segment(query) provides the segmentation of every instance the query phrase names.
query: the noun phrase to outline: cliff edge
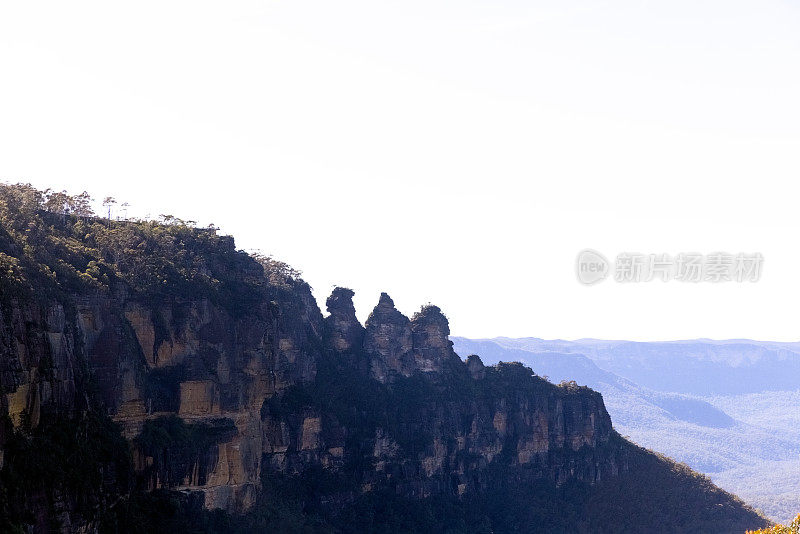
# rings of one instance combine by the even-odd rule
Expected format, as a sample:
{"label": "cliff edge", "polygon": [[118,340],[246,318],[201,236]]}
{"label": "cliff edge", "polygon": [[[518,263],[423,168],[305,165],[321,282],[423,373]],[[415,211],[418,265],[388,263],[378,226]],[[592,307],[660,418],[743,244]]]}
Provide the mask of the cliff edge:
{"label": "cliff edge", "polygon": [[697,474],[631,444],[616,434],[599,393],[571,384],[553,385],[518,363],[485,367],[476,355],[463,362],[453,351],[447,318],[437,306],[425,306],[410,319],[398,310],[384,292],[364,326],[356,318],[351,289],[336,288],[327,301],[327,317],[320,311],[308,285],[286,264],[236,251],[232,238],[177,222],[109,221],[74,212],[66,201],[54,206],[49,195],[27,186],[0,186],[0,472],[2,525],[35,531],[127,531],[134,522],[156,531],[243,531],[304,529],[317,532],[426,531],[448,527],[460,532],[735,532],[766,525],[762,517]]}

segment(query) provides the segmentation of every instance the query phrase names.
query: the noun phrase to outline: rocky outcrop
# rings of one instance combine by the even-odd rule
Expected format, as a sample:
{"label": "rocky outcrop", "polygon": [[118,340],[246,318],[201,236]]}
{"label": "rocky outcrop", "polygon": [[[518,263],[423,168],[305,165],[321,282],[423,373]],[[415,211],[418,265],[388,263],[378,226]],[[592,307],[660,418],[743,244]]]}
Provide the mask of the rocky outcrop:
{"label": "rocky outcrop", "polygon": [[447,362],[456,363],[462,363],[453,350],[453,344],[449,339],[450,332],[448,320],[437,306],[427,305],[414,315],[411,322],[412,336],[412,345],[414,357],[414,369],[423,372],[441,372]]}
{"label": "rocky outcrop", "polygon": [[326,305],[329,316],[324,319],[328,330],[327,344],[328,348],[340,353],[360,350],[364,340],[365,329],[357,319],[354,305],[352,299],[354,292],[346,288],[337,287],[327,299]]}
{"label": "rocky outcrop", "polygon": [[368,318],[365,325],[364,351],[370,357],[372,377],[382,382],[388,381],[393,373],[408,377],[415,371],[415,364],[413,351],[411,321],[395,308],[393,300],[385,293],[381,293],[378,304]]}
{"label": "rocky outcrop", "polygon": [[439,373],[443,371],[447,363],[460,364],[460,360],[453,350],[453,344],[449,339],[450,330],[448,321],[438,306],[426,305],[410,320],[395,308],[393,301],[386,293],[382,293],[379,302],[367,320],[364,342],[364,352],[370,356],[372,377],[384,383],[390,380],[393,375],[410,376],[415,372],[432,373]]}
{"label": "rocky outcrop", "polygon": [[485,367],[482,361],[479,356],[474,354],[467,357],[466,363],[468,370],[472,378],[476,380],[479,380],[485,377],[486,372]]}

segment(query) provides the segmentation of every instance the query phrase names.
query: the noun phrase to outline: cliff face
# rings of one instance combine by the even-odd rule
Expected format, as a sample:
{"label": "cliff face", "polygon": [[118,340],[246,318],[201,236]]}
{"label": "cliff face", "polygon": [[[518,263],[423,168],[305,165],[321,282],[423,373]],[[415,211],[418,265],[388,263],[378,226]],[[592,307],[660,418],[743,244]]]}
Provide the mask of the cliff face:
{"label": "cliff face", "polygon": [[[8,232],[0,233],[0,263],[8,266],[0,282],[0,463],[9,496],[0,491],[0,507],[34,530],[102,530],[102,519],[132,495],[166,489],[180,491],[201,507],[238,514],[271,505],[281,486],[296,494],[302,510],[348,530],[381,507],[370,503],[371,495],[401,500],[403,508],[438,499],[465,517],[479,509],[494,531],[531,529],[533,524],[571,525],[571,532],[594,530],[604,519],[590,508],[595,489],[641,472],[637,449],[615,434],[599,393],[572,385],[554,386],[517,363],[486,368],[475,355],[463,363],[452,350],[447,319],[436,306],[425,306],[410,319],[398,311],[385,292],[363,327],[356,318],[350,289],[337,288],[327,300],[328,317],[323,317],[307,285],[287,266],[265,259],[258,262],[234,250],[232,240],[196,230],[140,223],[112,226],[95,220],[57,219],[41,213],[33,219],[44,229],[39,239],[55,236],[72,247],[31,256],[15,218]],[[713,516],[723,504],[733,511],[716,519],[718,524],[756,526],[764,522],[726,494],[711,494],[690,484]],[[79,453],[88,457],[56,483],[46,484],[47,472],[27,473],[40,457],[57,466]],[[102,421],[106,415],[118,424],[130,453],[112,455],[117,439]],[[560,516],[560,503],[569,503],[578,519]],[[534,515],[518,517],[504,509],[509,503]],[[79,242],[89,251],[75,253]],[[682,518],[679,505],[670,512]]]}
{"label": "cliff face", "polygon": [[[91,380],[104,407],[133,444],[134,466],[147,490],[165,487],[202,491],[205,507],[245,512],[254,503],[260,484],[262,467],[281,473],[299,473],[315,464],[337,470],[347,457],[367,448],[376,470],[363,480],[367,488],[393,479],[408,495],[425,496],[453,490],[459,493],[480,489],[480,470],[502,452],[510,453],[512,464],[536,466],[538,475],[562,482],[571,476],[592,481],[619,468],[614,457],[592,459],[584,465],[556,458],[560,450],[576,451],[608,441],[612,426],[599,395],[586,389],[572,392],[537,381],[535,391],[510,391],[483,401],[458,396],[421,402],[409,413],[400,415],[398,428],[370,427],[370,436],[353,451],[347,436],[363,433],[364,428],[352,429],[323,406],[308,405],[302,412],[273,414],[261,407],[291,387],[314,383],[319,358],[340,358],[359,377],[357,362],[367,360],[370,376],[381,384],[423,373],[476,382],[465,387],[478,390],[484,377],[472,378],[452,350],[447,321],[437,307],[426,307],[410,321],[396,310],[388,296],[383,294],[364,331],[355,318],[350,292],[338,288],[329,300],[330,315],[324,322],[305,285],[298,284],[287,303],[297,316],[263,303],[238,319],[206,300],[177,302],[158,306],[103,295],[81,296],[68,303],[12,304],[3,310],[0,338],[4,408],[15,428],[26,422],[35,429],[44,415],[73,416]],[[216,441],[195,458],[175,458],[167,465],[162,451],[138,444],[145,422],[171,415],[217,433]],[[409,435],[424,437],[413,451],[399,445]],[[324,346],[334,349],[323,356]]]}
{"label": "cliff face", "polygon": [[[292,384],[313,379],[323,320],[306,286],[300,285],[287,304],[298,315],[283,313],[275,304],[265,303],[236,318],[207,300],[187,301],[156,305],[104,295],[79,296],[68,303],[12,303],[3,309],[0,343],[5,410],[15,428],[25,421],[35,429],[44,415],[71,416],[84,406],[81,397],[94,394],[114,420],[121,424],[124,437],[133,440],[135,465],[147,489],[166,487],[194,488],[204,493],[206,506],[234,510],[246,510],[253,504],[260,481],[262,430],[260,412],[263,401]],[[200,457],[179,466],[157,465],[136,446],[136,439],[146,421],[173,414],[190,423],[229,428],[223,437]]]}
{"label": "cliff face", "polygon": [[[437,307],[424,307],[411,321],[395,309],[390,298],[384,293],[367,323],[362,350],[353,345],[325,358],[324,374],[306,388],[303,414],[280,404],[280,398],[265,411],[265,465],[278,474],[300,474],[312,464],[335,470],[344,468],[347,459],[365,454],[375,469],[351,473],[362,490],[390,486],[399,494],[423,497],[445,493],[461,494],[479,491],[485,483],[482,471],[502,453],[511,466],[527,466],[535,476],[559,484],[571,478],[591,482],[617,473],[625,459],[615,453],[598,453],[596,447],[608,442],[613,428],[599,395],[585,388],[568,389],[552,386],[520,366],[512,365],[473,375],[452,350],[447,320]],[[331,328],[324,333],[329,345],[341,345],[343,323],[348,331],[356,331],[351,320],[336,319],[328,321]],[[368,374],[363,375],[348,366],[350,361],[358,361],[359,351],[369,359]],[[338,382],[343,390],[340,406],[333,395],[314,396],[336,388]],[[357,426],[353,427],[351,409],[362,412]],[[340,305],[344,294],[336,289]],[[515,380],[523,387],[514,389]]]}

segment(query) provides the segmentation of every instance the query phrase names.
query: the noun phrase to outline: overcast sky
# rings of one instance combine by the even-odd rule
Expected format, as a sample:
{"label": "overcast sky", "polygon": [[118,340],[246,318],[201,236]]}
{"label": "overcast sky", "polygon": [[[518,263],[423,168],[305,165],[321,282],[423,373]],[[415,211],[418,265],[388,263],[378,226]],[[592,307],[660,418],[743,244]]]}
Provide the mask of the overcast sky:
{"label": "overcast sky", "polygon": [[[800,152],[800,5],[791,1],[551,2],[511,1],[323,1],[193,2],[0,2],[0,179],[117,198],[131,203],[130,215],[167,213],[220,226],[244,249],[260,249],[301,269],[322,304],[335,283],[355,289],[358,314],[364,319],[385,290],[409,316],[426,301],[441,305],[457,335],[653,339],[746,337],[781,340],[800,340],[800,254],[798,200]],[[602,283],[588,288],[575,281],[575,254],[588,246],[612,258],[618,253],[761,252],[765,259],[761,282],[748,284]]]}

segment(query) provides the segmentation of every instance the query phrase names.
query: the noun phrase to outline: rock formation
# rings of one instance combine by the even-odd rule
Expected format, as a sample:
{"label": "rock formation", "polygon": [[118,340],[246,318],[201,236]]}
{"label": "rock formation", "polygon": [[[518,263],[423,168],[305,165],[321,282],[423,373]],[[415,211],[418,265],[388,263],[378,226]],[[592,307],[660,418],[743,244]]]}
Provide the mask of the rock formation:
{"label": "rock formation", "polygon": [[354,292],[346,288],[336,287],[325,303],[329,314],[325,321],[328,328],[329,335],[327,344],[329,348],[341,353],[359,350],[364,341],[364,328],[356,317],[355,309],[352,299]]}
{"label": "rock formation", "polygon": [[382,382],[386,382],[393,373],[408,377],[413,373],[415,366],[412,343],[411,321],[394,307],[394,303],[387,293],[381,293],[378,303],[366,321],[365,330],[364,350],[371,358],[371,372],[373,377]]}
{"label": "rock formation", "polygon": [[[35,211],[38,224],[61,239],[79,240],[93,251],[85,257],[57,247],[59,275],[49,275],[50,251],[31,259],[17,242],[25,234],[0,232],[0,259],[17,278],[0,278],[0,463],[12,500],[0,506],[34,531],[58,523],[62,531],[96,531],[98,516],[131,493],[162,489],[179,491],[204,507],[241,515],[281,492],[265,492],[265,483],[308,488],[302,506],[335,523],[368,503],[371,494],[414,503],[436,498],[461,511],[477,510],[499,530],[526,528],[545,517],[568,524],[571,516],[556,512],[566,502],[588,517],[572,531],[584,532],[604,521],[604,514],[588,507],[604,501],[596,492],[604,484],[623,484],[646,470],[636,458],[652,458],[616,435],[600,395],[586,388],[553,385],[517,363],[486,368],[476,355],[463,362],[453,352],[448,321],[437,306],[425,306],[410,321],[384,292],[363,328],[356,318],[351,289],[336,288],[326,302],[329,315],[324,319],[307,285],[289,268],[265,258],[258,262],[235,249],[232,240],[202,230],[167,227],[156,232],[147,223],[113,226]],[[118,423],[130,449],[133,481],[126,482],[124,457],[87,457],[85,463],[100,462],[91,484],[75,495],[70,482],[42,482],[23,471],[34,439],[45,440],[50,427],[57,433],[86,425],[103,430],[96,439],[115,443],[114,430],[103,426],[106,415]],[[760,526],[764,522],[731,497],[687,482],[695,500],[718,525]],[[530,509],[528,517],[503,517],[491,503],[510,500],[516,509]],[[179,247],[167,258],[139,253],[157,239],[160,247]],[[586,499],[560,497],[559,488],[568,486]],[[680,507],[668,511],[681,521]],[[534,498],[545,507],[526,506]],[[83,442],[78,447],[91,449],[95,442]],[[159,265],[158,277],[147,277]]]}
{"label": "rock formation", "polygon": [[412,336],[412,346],[414,357],[414,370],[424,372],[442,372],[447,362],[461,364],[460,360],[453,350],[453,344],[449,339],[450,332],[448,320],[437,306],[427,305],[414,315],[411,322]]}
{"label": "rock formation", "polygon": [[471,376],[474,380],[479,380],[485,377],[486,372],[485,367],[482,361],[479,356],[475,354],[468,356],[466,363]]}

